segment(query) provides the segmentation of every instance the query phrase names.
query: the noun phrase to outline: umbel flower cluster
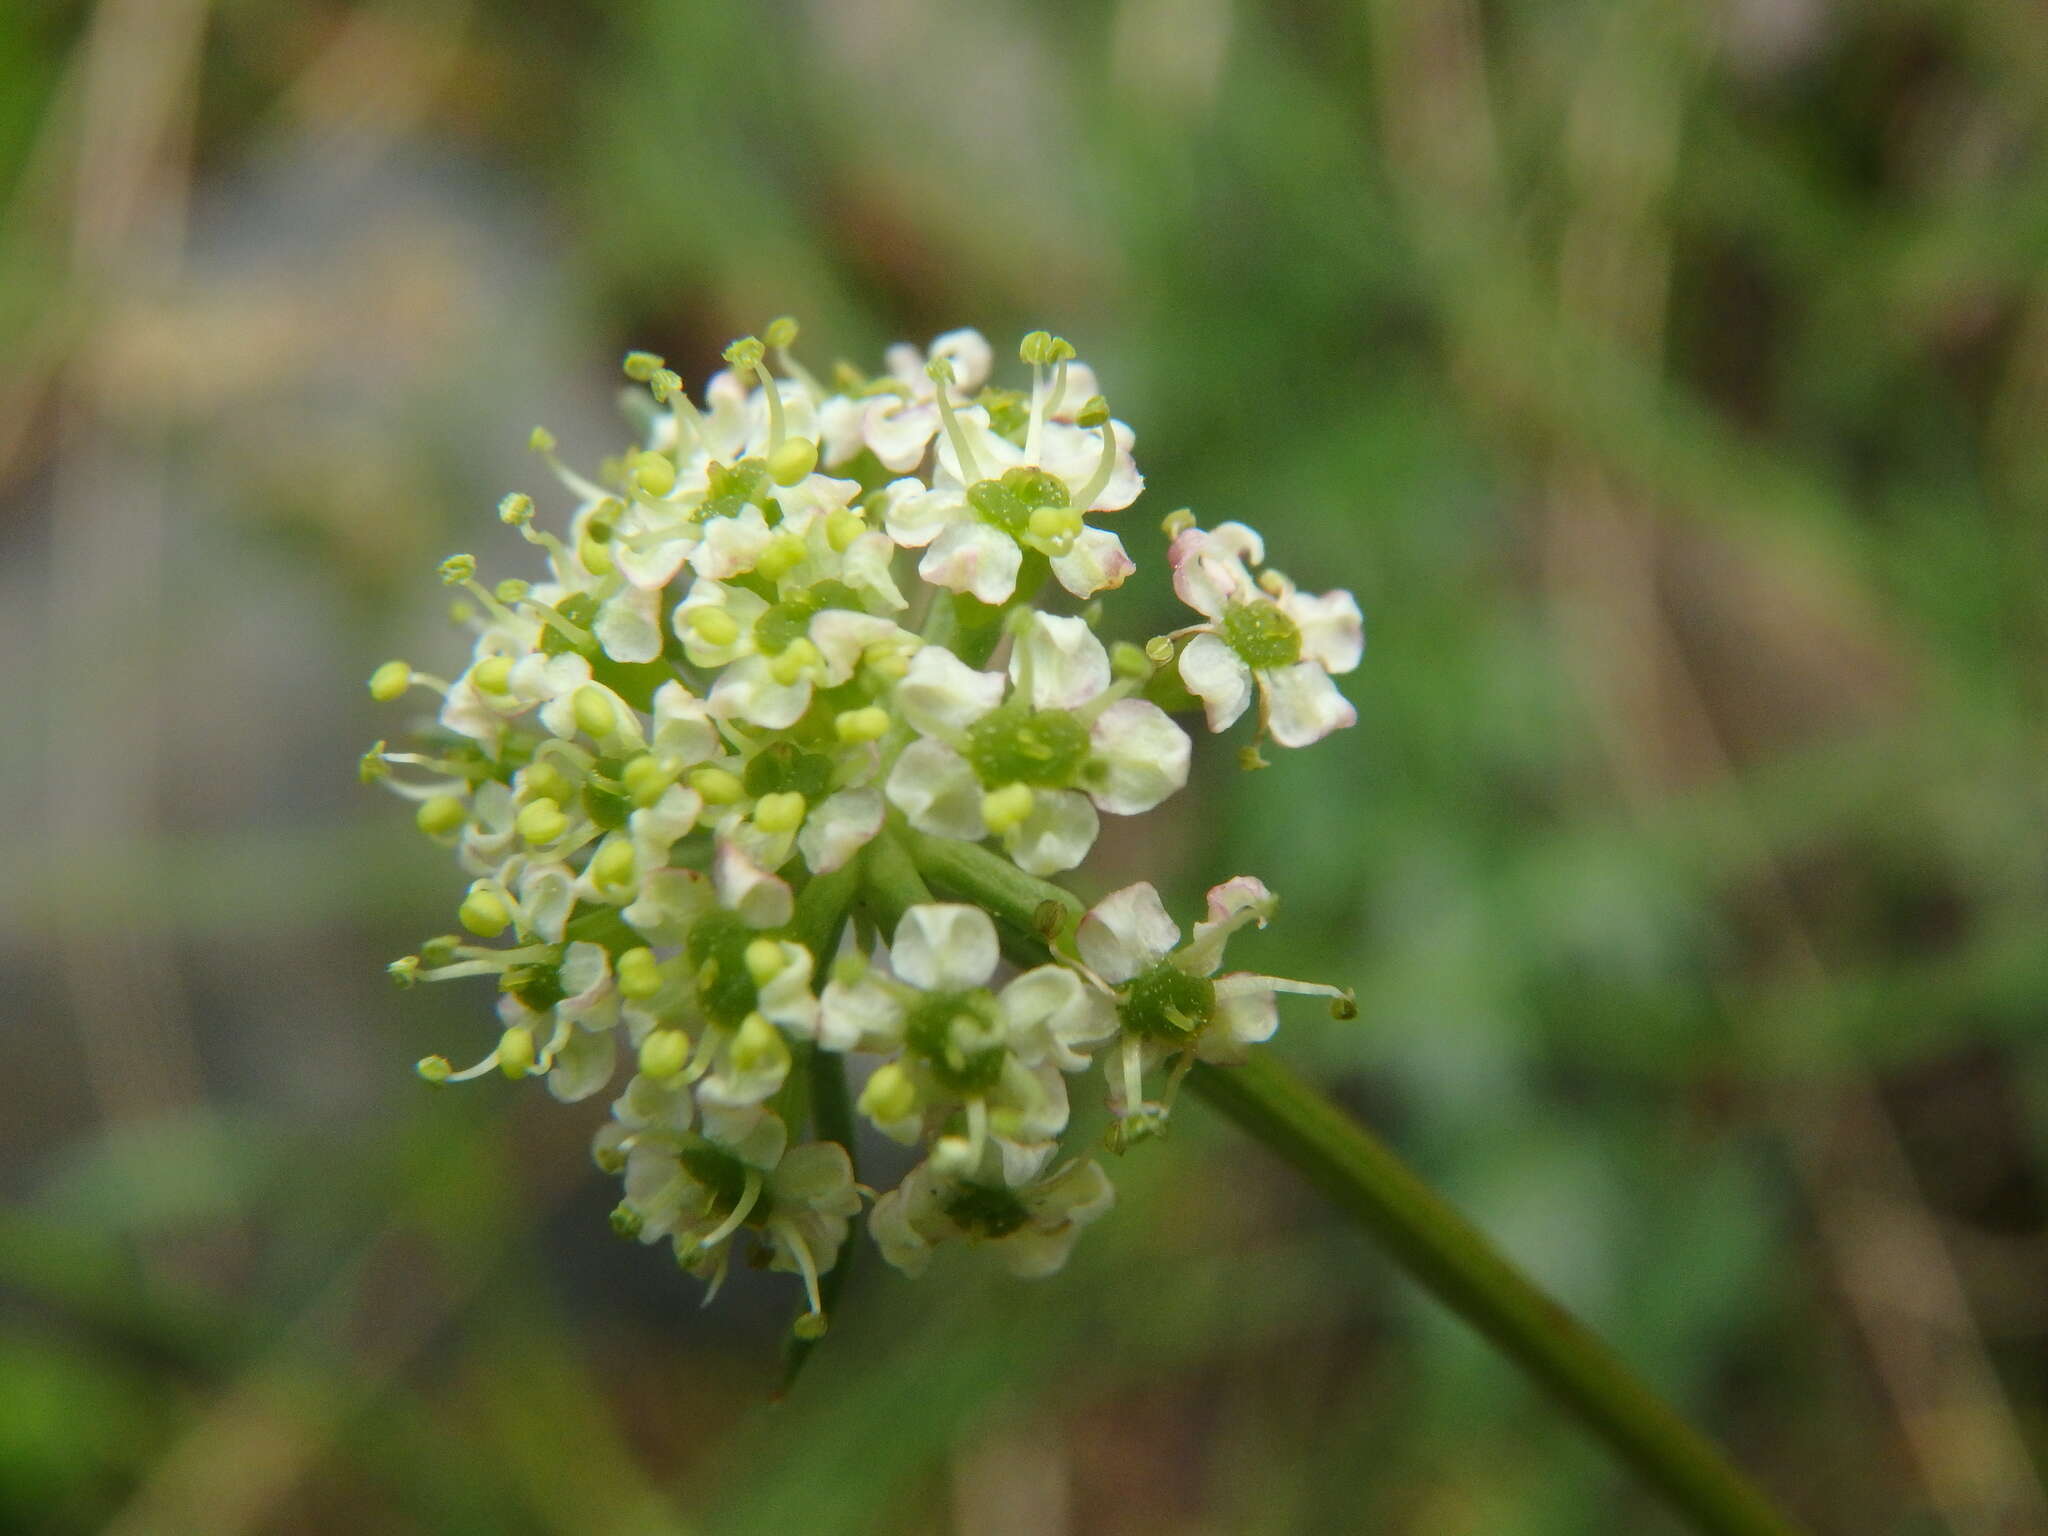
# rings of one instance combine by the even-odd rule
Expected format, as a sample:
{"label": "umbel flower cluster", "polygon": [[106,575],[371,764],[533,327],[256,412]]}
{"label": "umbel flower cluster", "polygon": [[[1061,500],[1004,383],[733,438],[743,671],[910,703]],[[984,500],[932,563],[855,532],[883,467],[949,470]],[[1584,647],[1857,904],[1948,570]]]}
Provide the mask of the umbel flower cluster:
{"label": "umbel flower cluster", "polygon": [[[1257,705],[1254,740],[1302,748],[1355,720],[1331,679],[1360,662],[1362,619],[1349,593],[1308,594],[1267,565],[1257,532],[1176,512],[1164,521],[1174,585],[1194,621],[1168,635],[1104,643],[1100,599],[1135,569],[1108,518],[1141,494],[1132,438],[1068,343],[1039,331],[1022,340],[1028,387],[994,384],[990,345],[972,330],[893,348],[877,377],[842,367],[829,388],[789,355],[793,323],[732,344],[698,401],[656,356],[624,359],[640,442],[588,480],[561,463],[545,430],[532,440],[575,505],[551,530],[523,492],[497,509],[543,557],[538,578],[483,582],[468,554],[440,566],[473,643],[463,671],[444,679],[392,660],[369,679],[380,702],[427,690],[439,704],[415,751],[371,750],[363,771],[415,803],[419,830],[451,850],[469,882],[455,911],[460,928],[391,965],[400,983],[488,976],[497,984],[497,1038],[473,1066],[422,1060],[428,1082],[540,1077],[559,1100],[617,1092],[593,1155],[624,1187],[613,1225],[718,1286],[743,1235],[753,1262],[802,1277],[801,1338],[823,1331],[821,1288],[861,1212],[886,1259],[911,1274],[956,1238],[993,1247],[1017,1274],[1052,1273],[1114,1198],[1110,1179],[1086,1152],[1064,1148],[1072,1081],[1100,1069],[1115,1150],[1159,1131],[1193,1061],[1231,1064],[1275,1031],[1277,993],[1321,994],[1350,1009],[1338,988],[1224,968],[1230,936],[1273,916],[1273,893],[1249,875],[1224,881],[1185,931],[1146,882],[1119,889],[1086,911],[1043,879],[1081,865],[1107,816],[1149,812],[1186,784],[1192,742],[1175,716],[1223,732]],[[857,1115],[919,1156],[897,1187],[879,1194],[859,1182],[850,1154]]]}

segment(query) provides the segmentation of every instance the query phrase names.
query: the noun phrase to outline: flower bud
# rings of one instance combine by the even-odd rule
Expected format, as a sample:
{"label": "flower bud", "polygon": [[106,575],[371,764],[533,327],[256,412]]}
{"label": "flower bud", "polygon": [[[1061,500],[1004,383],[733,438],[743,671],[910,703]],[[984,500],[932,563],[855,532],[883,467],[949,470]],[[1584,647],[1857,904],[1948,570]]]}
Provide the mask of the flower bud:
{"label": "flower bud", "polygon": [[749,974],[757,987],[765,986],[788,967],[789,963],[779,942],[771,938],[763,937],[750,941],[744,953],[744,960]]}
{"label": "flower bud", "polygon": [[808,808],[805,797],[798,791],[765,794],[757,801],[753,818],[756,825],[762,832],[773,833],[793,831],[801,825]]}
{"label": "flower bud", "polygon": [[803,563],[808,553],[803,538],[793,533],[783,532],[775,535],[762,550],[755,563],[756,573],[772,581],[777,581]]}
{"label": "flower bud", "polygon": [[712,804],[733,804],[745,797],[745,788],[740,778],[726,770],[710,766],[702,766],[689,771],[687,781],[705,802]]}
{"label": "flower bud", "polygon": [[644,807],[653,805],[677,779],[674,767],[652,753],[643,753],[625,763],[620,774],[621,780],[629,795],[637,805]]}
{"label": "flower bud", "polygon": [[484,886],[472,889],[459,906],[457,916],[462,925],[472,933],[484,938],[492,938],[502,933],[511,923],[511,914],[504,901],[496,894]]}
{"label": "flower bud", "polygon": [[837,508],[826,516],[826,536],[828,545],[834,553],[844,554],[867,526],[864,521],[857,513],[845,508]]}
{"label": "flower bud", "polygon": [[917,1112],[919,1105],[916,1085],[902,1063],[891,1061],[880,1066],[871,1074],[858,1097],[857,1108],[876,1124],[889,1124],[905,1120]]}
{"label": "flower bud", "polygon": [[468,821],[468,808],[464,801],[452,795],[436,795],[420,803],[416,813],[416,823],[421,831],[431,837],[445,837],[458,832]]}
{"label": "flower bud", "polygon": [[687,1035],[680,1029],[662,1028],[650,1032],[643,1040],[638,1051],[638,1068],[643,1075],[657,1079],[670,1078],[682,1071],[688,1060],[690,1045]]}
{"label": "flower bud", "polygon": [[540,797],[523,806],[515,818],[515,826],[521,837],[530,844],[538,845],[551,843],[562,837],[568,827],[568,822],[558,803],[552,798]]}
{"label": "flower bud", "polygon": [[606,842],[591,859],[588,869],[592,881],[601,889],[622,889],[632,886],[637,872],[635,854],[630,842],[622,838],[615,838]]}
{"label": "flower bud", "polygon": [[787,1069],[790,1059],[789,1049],[780,1032],[760,1012],[751,1012],[745,1017],[735,1035],[730,1051],[731,1062],[740,1073],[771,1072]]}
{"label": "flower bud", "polygon": [[480,691],[495,695],[503,695],[509,692],[511,676],[514,664],[510,658],[503,656],[491,656],[477,662],[471,670],[471,680]]}
{"label": "flower bud", "polygon": [[664,984],[659,962],[652,949],[642,946],[625,951],[616,959],[615,970],[619,991],[630,1000],[644,1001],[658,995]]}
{"label": "flower bud", "polygon": [[595,684],[585,684],[577,689],[572,701],[573,718],[578,728],[593,738],[601,740],[611,734],[617,727],[616,711],[605,691]]}
{"label": "flower bud", "polygon": [[840,741],[851,744],[878,740],[888,732],[891,722],[888,713],[879,706],[869,706],[843,712],[834,719],[835,734]]}

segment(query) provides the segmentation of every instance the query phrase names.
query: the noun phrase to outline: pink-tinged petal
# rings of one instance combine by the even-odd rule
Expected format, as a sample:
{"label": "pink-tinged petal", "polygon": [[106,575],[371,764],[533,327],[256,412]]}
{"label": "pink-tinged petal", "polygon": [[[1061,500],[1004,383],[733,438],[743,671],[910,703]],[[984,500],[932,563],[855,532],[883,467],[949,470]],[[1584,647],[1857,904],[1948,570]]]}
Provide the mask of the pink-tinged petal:
{"label": "pink-tinged petal", "polygon": [[1008,669],[1013,685],[1026,692],[1034,710],[1075,709],[1098,698],[1110,685],[1112,673],[1108,653],[1083,619],[1035,613],[1013,649]]}
{"label": "pink-tinged petal", "polygon": [[1180,941],[1180,930],[1166,911],[1156,889],[1148,882],[1139,882],[1110,894],[1090,908],[1079,923],[1075,939],[1082,958],[1096,973],[1113,986],[1126,982],[1164,959]]}
{"label": "pink-tinged petal", "polygon": [[974,669],[941,646],[925,646],[912,658],[907,673],[897,686],[894,702],[907,722],[923,735],[949,737],[958,735],[1001,703],[1005,688],[1003,675]]}
{"label": "pink-tinged petal", "polygon": [[1362,658],[1364,643],[1363,617],[1353,596],[1348,591],[1338,590],[1318,596],[1296,592],[1282,600],[1279,606],[1301,631],[1303,658],[1316,663],[1333,673],[1346,673],[1355,669]]}
{"label": "pink-tinged petal", "polygon": [[1168,559],[1175,591],[1182,601],[1210,619],[1221,619],[1231,602],[1241,600],[1257,590],[1254,582],[1232,542],[1195,527],[1178,534],[1169,548]]}
{"label": "pink-tinged petal", "polygon": [[1109,531],[1087,527],[1077,535],[1069,553],[1051,558],[1050,567],[1055,577],[1069,593],[1083,599],[1118,587],[1137,569],[1120,540]]}
{"label": "pink-tinged petal", "polygon": [[988,834],[982,811],[983,791],[969,763],[954,750],[935,740],[921,739],[908,745],[898,758],[884,788],[889,801],[901,809],[914,827],[931,835],[978,841]]}
{"label": "pink-tinged petal", "polygon": [[1267,722],[1274,740],[1285,747],[1304,747],[1356,722],[1356,711],[1337,689],[1329,674],[1317,663],[1306,661],[1259,673],[1259,680],[1267,698]]}
{"label": "pink-tinged petal", "polygon": [[881,492],[880,521],[893,543],[902,548],[924,548],[952,523],[971,516],[963,494],[952,490],[931,490],[914,477],[893,481]]}
{"label": "pink-tinged petal", "polygon": [[1193,974],[1212,974],[1221,964],[1224,947],[1231,934],[1252,922],[1263,928],[1277,908],[1278,900],[1262,881],[1250,876],[1239,876],[1210,889],[1208,894],[1206,919],[1196,923],[1192,940],[1179,956],[1178,963]]}
{"label": "pink-tinged petal", "polygon": [[1242,716],[1252,697],[1252,670],[1228,645],[1214,635],[1204,633],[1194,636],[1182,650],[1178,663],[1181,678],[1190,691],[1203,701],[1207,723],[1212,732],[1226,730]]}
{"label": "pink-tinged petal", "polygon": [[980,907],[951,903],[926,903],[911,906],[903,913],[890,946],[890,968],[901,979],[920,990],[936,992],[958,992],[980,987],[992,976],[1001,955],[992,919]]}
{"label": "pink-tinged petal", "polygon": [[607,655],[621,663],[644,663],[653,661],[661,654],[660,593],[627,584],[601,605],[593,627],[596,638]]}
{"label": "pink-tinged petal", "polygon": [[550,1063],[546,1079],[549,1092],[561,1102],[576,1102],[589,1097],[608,1085],[615,1073],[616,1049],[614,1034],[609,1030],[592,1030],[576,1027],[570,1030],[569,1037]]}
{"label": "pink-tinged petal", "polygon": [[815,874],[829,873],[840,868],[880,830],[884,816],[883,796],[874,788],[844,789],[825,798],[806,818],[798,837],[798,846],[808,868]]}
{"label": "pink-tinged petal", "polygon": [[836,468],[857,456],[864,446],[863,425],[865,402],[852,400],[843,395],[834,395],[825,400],[818,409],[821,461],[827,468]]}
{"label": "pink-tinged petal", "polygon": [[1096,720],[1090,731],[1093,754],[1087,791],[1099,809],[1115,815],[1133,815],[1148,811],[1186,785],[1192,748],[1188,736],[1158,707],[1144,700],[1125,699],[1108,706]]}
{"label": "pink-tinged petal", "polygon": [[951,524],[932,544],[918,565],[919,575],[929,583],[957,592],[968,593],[992,607],[1008,601],[1014,593],[1023,553],[1011,536],[981,523],[964,521]]}
{"label": "pink-tinged petal", "polygon": [[873,604],[898,612],[908,606],[894,579],[891,568],[897,545],[882,531],[868,531],[856,536],[841,558],[840,579]]}
{"label": "pink-tinged petal", "polygon": [[669,681],[658,689],[653,700],[652,750],[674,758],[686,767],[701,763],[721,752],[723,748],[707,704],[692,694],[680,681]]}
{"label": "pink-tinged petal", "polygon": [[[702,536],[696,525],[684,523],[653,539],[642,541],[619,537],[614,540],[611,551],[617,571],[629,582],[644,589],[657,591],[667,585],[686,562]],[[629,524],[618,531],[624,536],[635,531]]]}
{"label": "pink-tinged petal", "polygon": [[1036,790],[1033,809],[1023,822],[1004,833],[1004,847],[1019,868],[1032,875],[1046,876],[1074,868],[1085,859],[1099,832],[1099,816],[1087,796],[1066,790]]}
{"label": "pink-tinged petal", "polygon": [[[974,472],[968,473],[960,460],[952,432],[943,431],[937,436],[935,484],[951,483],[963,488],[985,478],[999,478],[1007,470],[1023,462],[1021,449],[991,429],[986,410],[979,406],[956,406],[954,414],[960,435],[967,443],[974,457]],[[960,397],[956,388],[954,398]]]}

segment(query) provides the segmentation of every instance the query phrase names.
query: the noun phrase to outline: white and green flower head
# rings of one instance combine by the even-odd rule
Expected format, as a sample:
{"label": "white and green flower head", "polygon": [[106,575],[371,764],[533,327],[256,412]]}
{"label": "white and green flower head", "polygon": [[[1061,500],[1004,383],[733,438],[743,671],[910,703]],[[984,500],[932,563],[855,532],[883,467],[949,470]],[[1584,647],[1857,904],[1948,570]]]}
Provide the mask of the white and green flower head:
{"label": "white and green flower head", "polygon": [[[1196,1060],[1228,1066],[1274,1033],[1281,993],[1349,998],[1331,986],[1221,969],[1226,939],[1276,910],[1266,886],[1246,875],[1218,884],[1186,943],[1149,882],[1126,886],[1088,910],[1041,878],[1083,866],[1107,816],[1143,815],[1186,787],[1193,748],[1184,719],[1225,730],[1259,697],[1258,736],[1303,747],[1356,718],[1330,679],[1358,665],[1363,629],[1349,593],[1308,596],[1267,568],[1260,536],[1237,521],[1203,532],[1185,512],[1166,520],[1173,585],[1204,622],[1162,637],[1116,636],[1102,602],[1135,568],[1117,534],[1088,520],[1126,510],[1143,490],[1129,431],[1067,341],[1036,331],[1018,349],[1029,378],[1006,387],[979,332],[896,348],[872,378],[842,365],[829,388],[792,357],[793,323],[733,343],[697,402],[659,356],[629,353],[624,371],[646,391],[638,432],[590,479],[565,466],[541,429],[531,444],[566,493],[557,519],[516,491],[497,510],[539,554],[535,573],[486,583],[467,554],[440,566],[471,639],[467,663],[443,677],[387,661],[369,679],[378,702],[437,695],[412,751],[372,748],[363,773],[412,802],[420,831],[450,850],[462,875],[452,932],[391,965],[398,982],[494,979],[495,1022],[467,1068],[434,1054],[418,1065],[428,1082],[539,1077],[564,1101],[617,1093],[592,1154],[624,1187],[613,1226],[641,1242],[669,1241],[681,1266],[718,1286],[742,1242],[755,1263],[802,1278],[801,1339],[821,1334],[851,1221],[862,1211],[885,1258],[914,1274],[948,1241],[990,1247],[1015,1274],[1050,1274],[1115,1197],[1107,1173],[1073,1145],[1102,1112],[1069,1096],[1098,1061],[1114,1150],[1163,1130],[1179,1079]],[[857,1181],[860,1126],[923,1153],[898,1188],[878,1193]]]}

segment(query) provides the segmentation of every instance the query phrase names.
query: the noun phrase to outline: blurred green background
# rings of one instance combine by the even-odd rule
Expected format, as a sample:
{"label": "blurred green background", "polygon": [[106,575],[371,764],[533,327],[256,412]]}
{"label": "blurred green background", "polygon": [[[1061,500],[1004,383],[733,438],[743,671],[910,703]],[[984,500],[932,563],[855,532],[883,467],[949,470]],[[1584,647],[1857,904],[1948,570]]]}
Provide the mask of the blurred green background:
{"label": "blurred green background", "polygon": [[793,311],[815,364],[974,323],[999,342],[1046,325],[1098,364],[1152,486],[1122,529],[1144,568],[1129,622],[1169,625],[1155,520],[1176,505],[1259,524],[1285,570],[1358,593],[1372,633],[1352,733],[1247,776],[1215,745],[1186,797],[1103,840],[1083,891],[1152,876],[1187,902],[1240,869],[1265,875],[1288,904],[1249,962],[1357,986],[1358,1021],[1291,1012],[1274,1049],[1327,1082],[1818,1530],[1967,1535],[2048,1531],[2038,1460],[2048,1440],[2048,799],[2042,774],[2048,649],[2048,15],[2010,0],[1724,0],[1664,7],[1537,0],[616,3],[9,0],[0,10],[0,784],[11,818],[0,874],[0,1530],[162,1533],[316,1532],[1555,1533],[1674,1530],[1642,1491],[1263,1153],[1196,1104],[1116,1170],[1124,1200],[1056,1281],[1026,1286],[969,1257],[912,1286],[864,1253],[831,1338],[787,1404],[768,1404],[788,1289],[739,1283],[712,1311],[661,1256],[612,1242],[585,1143],[603,1101],[564,1109],[528,1085],[429,1095],[409,1064],[486,1040],[486,996],[456,986],[395,994],[380,966],[446,924],[457,876],[353,770],[381,718],[360,682],[387,655],[453,662],[432,562],[455,547],[524,568],[489,509],[507,488],[544,489],[522,446],[540,419],[586,464],[619,447],[617,357],[646,345],[700,383],[726,339]]}

